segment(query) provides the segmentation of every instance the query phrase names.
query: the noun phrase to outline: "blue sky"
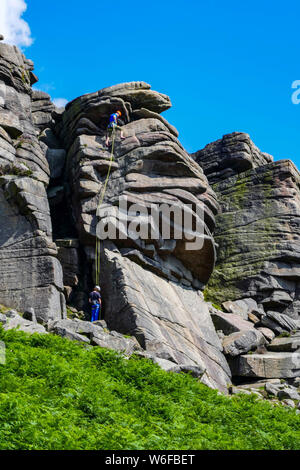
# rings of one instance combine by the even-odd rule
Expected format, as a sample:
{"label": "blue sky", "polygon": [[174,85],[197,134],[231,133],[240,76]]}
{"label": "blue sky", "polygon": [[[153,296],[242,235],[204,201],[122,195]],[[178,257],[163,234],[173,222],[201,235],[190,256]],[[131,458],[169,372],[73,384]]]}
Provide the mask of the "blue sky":
{"label": "blue sky", "polygon": [[273,155],[276,159],[290,157],[300,168],[299,130],[300,106],[292,103],[292,83],[300,78],[299,18],[300,4],[294,0],[290,2],[262,0],[245,1],[159,0],[144,1],[60,0],[27,0],[27,10],[22,17],[29,24],[34,41],[31,46],[23,48],[27,56],[35,62],[35,70],[40,80],[36,87],[45,90],[54,98],[63,98],[70,100],[82,94],[95,91],[106,86],[127,81],[143,80],[151,84],[153,89],[168,94],[171,98],[174,107],[163,114],[180,132],[179,138],[189,152],[196,151],[227,133],[235,131],[247,132],[260,149]]}

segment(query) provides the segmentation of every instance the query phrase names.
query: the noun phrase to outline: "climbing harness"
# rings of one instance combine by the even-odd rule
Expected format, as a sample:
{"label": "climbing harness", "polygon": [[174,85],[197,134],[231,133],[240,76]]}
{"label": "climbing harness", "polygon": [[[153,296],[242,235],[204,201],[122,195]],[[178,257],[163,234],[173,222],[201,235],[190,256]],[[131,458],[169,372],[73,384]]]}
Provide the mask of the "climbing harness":
{"label": "climbing harness", "polygon": [[[110,175],[112,163],[114,159],[113,155],[114,151],[115,137],[115,126],[113,126],[112,137],[112,146],[110,159],[109,166],[106,177],[104,185],[102,189],[98,205],[96,211],[96,218],[97,216],[98,210],[100,207],[103,201],[105,194],[109,177]],[[100,255],[101,241],[97,236],[97,224],[96,226],[96,237],[95,260],[95,281],[96,285],[100,284]]]}

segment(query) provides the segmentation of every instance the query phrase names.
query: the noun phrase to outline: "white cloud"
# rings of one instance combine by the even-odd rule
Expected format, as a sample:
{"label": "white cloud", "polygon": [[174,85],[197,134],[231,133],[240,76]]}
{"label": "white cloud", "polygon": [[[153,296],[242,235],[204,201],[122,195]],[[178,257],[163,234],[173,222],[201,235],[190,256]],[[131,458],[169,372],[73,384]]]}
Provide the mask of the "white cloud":
{"label": "white cloud", "polygon": [[59,108],[64,107],[65,107],[68,102],[68,100],[64,98],[54,98],[53,100],[53,104]]}
{"label": "white cloud", "polygon": [[25,47],[31,45],[33,41],[28,23],[24,20],[22,18],[23,13],[27,10],[27,3],[23,0],[0,0],[0,32],[4,37],[4,42],[21,47],[23,46]]}

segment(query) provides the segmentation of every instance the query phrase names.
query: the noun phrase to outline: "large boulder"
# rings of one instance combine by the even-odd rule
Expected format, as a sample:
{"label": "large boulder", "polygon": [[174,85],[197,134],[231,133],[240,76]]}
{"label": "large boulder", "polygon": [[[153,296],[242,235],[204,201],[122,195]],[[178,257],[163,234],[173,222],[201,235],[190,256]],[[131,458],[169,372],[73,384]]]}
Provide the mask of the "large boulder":
{"label": "large boulder", "polygon": [[103,255],[101,284],[105,300],[105,318],[110,328],[136,337],[143,348],[150,352],[156,357],[167,360],[182,366],[198,366],[206,371],[203,378],[211,387],[226,391],[230,380],[230,371],[222,352],[222,346],[213,326],[207,305],[204,301],[200,292],[170,280],[164,279],[146,269],[115,251],[105,249]]}
{"label": "large boulder", "polygon": [[42,131],[47,128],[53,123],[52,117],[52,112],[54,111],[55,107],[51,101],[50,95],[42,91],[34,90],[32,93],[32,116],[34,125]]}
{"label": "large boulder", "polygon": [[300,374],[300,353],[294,352],[295,353],[285,352],[269,352],[265,354],[250,354],[238,356],[230,361],[230,364],[233,376],[245,377],[268,378],[289,378],[298,377]]}
{"label": "large boulder", "polygon": [[267,349],[270,351],[283,352],[292,352],[296,351],[300,349],[300,336],[290,336],[292,337],[287,337],[277,338],[273,339],[271,343],[267,345]]}
{"label": "large boulder", "polygon": [[80,272],[81,272],[80,266],[80,262],[79,243],[77,239],[56,239],[55,241],[58,251],[58,258],[62,266],[63,272],[63,282],[65,286],[73,287],[78,285],[79,281]]}

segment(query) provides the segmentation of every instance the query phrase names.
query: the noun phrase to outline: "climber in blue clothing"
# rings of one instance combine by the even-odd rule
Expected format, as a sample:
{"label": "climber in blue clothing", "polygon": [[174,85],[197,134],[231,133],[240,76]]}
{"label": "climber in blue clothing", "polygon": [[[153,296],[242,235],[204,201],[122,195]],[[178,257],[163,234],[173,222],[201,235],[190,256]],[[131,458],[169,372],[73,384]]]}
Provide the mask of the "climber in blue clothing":
{"label": "climber in blue clothing", "polygon": [[121,116],[121,111],[117,111],[117,112],[110,115],[110,120],[109,124],[107,128],[107,132],[106,143],[105,141],[106,146],[109,146],[109,139],[114,129],[115,130],[120,130],[121,134],[120,135],[121,139],[122,139],[126,138],[123,135],[122,129],[118,124],[118,120]]}
{"label": "climber in blue clothing", "polygon": [[95,286],[93,290],[89,295],[89,302],[91,305],[91,322],[97,321],[99,318],[99,314],[101,310],[101,305],[102,303],[101,296],[100,292],[101,290],[99,286]]}

